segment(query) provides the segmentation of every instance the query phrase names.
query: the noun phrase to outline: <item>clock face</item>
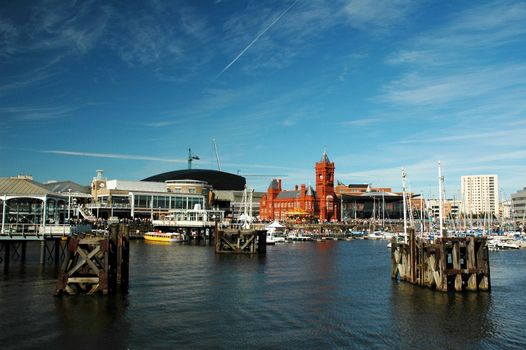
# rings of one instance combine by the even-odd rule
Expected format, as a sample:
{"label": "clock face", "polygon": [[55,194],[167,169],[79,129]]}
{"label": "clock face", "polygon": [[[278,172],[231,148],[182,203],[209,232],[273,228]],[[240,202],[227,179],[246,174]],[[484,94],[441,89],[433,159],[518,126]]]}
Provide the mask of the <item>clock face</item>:
{"label": "clock face", "polygon": [[100,183],[99,186],[100,188],[104,188],[105,186],[105,184],[104,183]]}

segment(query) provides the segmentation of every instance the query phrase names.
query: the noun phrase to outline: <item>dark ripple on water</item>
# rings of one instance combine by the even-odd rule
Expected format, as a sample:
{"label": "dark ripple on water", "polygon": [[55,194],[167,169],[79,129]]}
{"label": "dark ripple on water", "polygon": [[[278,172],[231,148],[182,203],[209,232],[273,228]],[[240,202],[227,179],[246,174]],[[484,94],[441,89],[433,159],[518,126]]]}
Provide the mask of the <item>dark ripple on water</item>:
{"label": "dark ripple on water", "polygon": [[55,298],[51,296],[57,272],[53,267],[40,268],[37,259],[31,259],[24,265],[14,263],[0,275],[0,342],[2,348],[92,348],[130,349],[155,348],[307,348],[399,349],[414,348],[480,349],[525,348],[524,333],[526,303],[523,294],[526,287],[526,251],[492,253],[492,293],[444,294],[390,280],[390,258],[385,242],[352,241],[287,244],[269,247],[266,257],[215,255],[211,247],[149,244],[142,242],[132,242],[130,291],[127,296],[89,297],[84,296]]}

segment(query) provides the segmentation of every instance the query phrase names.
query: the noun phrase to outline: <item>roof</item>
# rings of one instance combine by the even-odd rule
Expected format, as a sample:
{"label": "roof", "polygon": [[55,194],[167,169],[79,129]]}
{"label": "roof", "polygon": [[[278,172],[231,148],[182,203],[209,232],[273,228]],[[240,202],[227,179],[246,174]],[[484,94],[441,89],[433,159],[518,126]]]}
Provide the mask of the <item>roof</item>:
{"label": "roof", "polygon": [[[289,191],[286,191],[280,192],[276,198],[281,199],[300,198],[301,194],[301,190],[293,190]],[[315,192],[311,186],[307,186],[305,193],[306,196],[312,196],[316,193]]]}
{"label": "roof", "polygon": [[53,192],[43,186],[43,185],[31,180],[26,179],[6,178],[0,178],[0,195],[45,195]]}
{"label": "roof", "polygon": [[350,184],[346,187],[351,188],[366,188],[370,185],[368,184]]}
{"label": "roof", "polygon": [[322,157],[320,161],[321,162],[331,163],[330,162],[330,161],[326,151],[326,149],[324,149],[324,153],[323,151]]}
{"label": "roof", "polygon": [[63,193],[67,193],[70,188],[72,193],[91,193],[90,186],[83,186],[71,181],[67,180],[65,181],[53,182],[40,185],[52,192]]}
{"label": "roof", "polygon": [[300,191],[282,191],[284,192],[280,192],[276,198],[278,199],[295,198],[299,198],[300,196]]}
{"label": "roof", "polygon": [[154,182],[164,182],[168,180],[185,180],[185,179],[206,181],[215,190],[238,190],[243,191],[246,184],[246,179],[242,176],[225,172],[215,170],[197,169],[183,169],[159,174],[144,179],[141,181]]}
{"label": "roof", "polygon": [[361,196],[378,197],[394,197],[398,196],[398,195],[391,192],[384,192],[370,191],[362,194],[361,195]]}
{"label": "roof", "polygon": [[139,191],[148,192],[168,192],[167,188],[166,183],[162,182],[148,182],[140,181],[118,180],[108,180],[106,184],[107,189],[113,190],[117,190],[135,192],[141,192]]}

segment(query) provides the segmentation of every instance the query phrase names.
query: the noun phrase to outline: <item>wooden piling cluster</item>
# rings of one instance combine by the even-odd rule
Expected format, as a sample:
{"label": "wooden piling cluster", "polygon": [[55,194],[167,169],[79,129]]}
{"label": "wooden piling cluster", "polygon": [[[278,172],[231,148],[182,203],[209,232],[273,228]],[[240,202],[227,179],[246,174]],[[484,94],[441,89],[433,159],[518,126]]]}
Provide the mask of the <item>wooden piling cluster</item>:
{"label": "wooden piling cluster", "polygon": [[397,242],[395,236],[391,242],[392,270],[392,278],[441,291],[453,290],[458,292],[463,291],[491,291],[489,257],[486,237],[450,237],[438,238],[431,242],[425,239],[416,238],[413,230],[409,231],[408,243]]}
{"label": "wooden piling cluster", "polygon": [[100,236],[92,234],[88,235],[68,237],[67,242],[67,250],[57,282],[54,295],[61,295],[65,293],[72,295],[80,293],[87,294],[93,294],[97,292],[104,294],[113,293],[119,291],[126,292],[128,288],[129,276],[129,227],[123,224],[115,224],[110,226],[108,235]]}
{"label": "wooden piling cluster", "polygon": [[218,253],[257,254],[266,254],[266,230],[249,231],[237,230],[235,231],[217,231],[215,239],[215,252]]}

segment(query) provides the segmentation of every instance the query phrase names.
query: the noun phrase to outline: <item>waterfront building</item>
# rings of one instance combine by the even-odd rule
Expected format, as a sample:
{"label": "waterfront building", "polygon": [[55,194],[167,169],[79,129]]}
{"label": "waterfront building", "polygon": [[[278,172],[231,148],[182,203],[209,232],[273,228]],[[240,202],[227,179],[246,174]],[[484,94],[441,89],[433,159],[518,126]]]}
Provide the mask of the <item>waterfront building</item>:
{"label": "waterfront building", "polygon": [[461,176],[461,191],[463,207],[462,211],[467,215],[482,215],[491,213],[497,216],[499,213],[499,190],[498,175],[471,175],[469,176]]}
{"label": "waterfront building", "polygon": [[373,187],[369,184],[358,184],[360,183],[346,185],[340,182],[339,181],[335,188],[335,192],[337,196],[342,194],[355,195],[359,195],[368,192],[380,192],[388,193],[392,192],[392,189],[388,187]]}
{"label": "waterfront building", "polygon": [[267,189],[267,193],[262,196],[260,202],[260,218],[263,220],[283,220],[290,219],[306,221],[316,220],[320,222],[338,220],[338,201],[336,197],[334,183],[334,172],[335,168],[334,163],[330,161],[325,150],[321,160],[315,164],[316,180],[316,191],[311,187],[304,184],[296,185],[293,190],[283,190],[281,179],[273,179]]}
{"label": "waterfront building", "polygon": [[303,184],[299,187],[296,185],[294,190],[287,191],[282,189],[282,183],[281,179],[273,179],[268,188],[266,194],[263,194],[260,200],[260,218],[263,220],[284,220],[294,218],[309,221],[315,219],[318,214],[315,193],[311,186],[307,186]]}
{"label": "waterfront building", "polygon": [[522,188],[524,189],[518,191],[515,193],[511,194],[511,208],[513,220],[524,223],[526,220],[526,187]]}
{"label": "waterfront building", "polygon": [[510,220],[512,217],[512,201],[510,200],[504,200],[506,201],[502,201],[499,206],[499,218],[501,218],[503,220]]}
{"label": "waterfront building", "polygon": [[[386,221],[403,219],[403,196],[397,193],[382,191],[366,191],[354,194],[347,194],[343,193],[339,196],[341,216],[343,222],[348,222],[357,219],[364,220]],[[411,199],[410,194],[406,194],[406,198]],[[419,217],[415,212],[414,216]],[[413,211],[418,208],[413,207]]]}
{"label": "waterfront building", "polygon": [[20,233],[35,234],[49,231],[56,227],[63,227],[67,216],[67,209],[68,197],[50,190],[41,184],[35,181],[29,176],[20,176],[9,178],[0,178],[0,198],[1,234]]}
{"label": "waterfront building", "polygon": [[209,205],[209,199],[210,187],[206,182],[197,180],[168,180],[164,182],[135,181],[123,180],[107,180],[102,170],[97,170],[97,176],[93,178],[91,186],[92,202],[87,206],[91,211],[91,216],[108,218],[113,217],[144,217],[152,219],[158,219],[167,215],[171,209],[207,209]]}

